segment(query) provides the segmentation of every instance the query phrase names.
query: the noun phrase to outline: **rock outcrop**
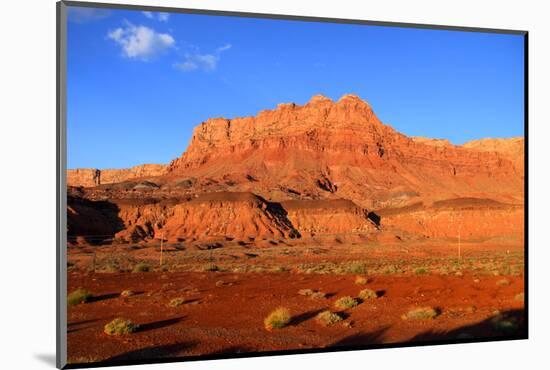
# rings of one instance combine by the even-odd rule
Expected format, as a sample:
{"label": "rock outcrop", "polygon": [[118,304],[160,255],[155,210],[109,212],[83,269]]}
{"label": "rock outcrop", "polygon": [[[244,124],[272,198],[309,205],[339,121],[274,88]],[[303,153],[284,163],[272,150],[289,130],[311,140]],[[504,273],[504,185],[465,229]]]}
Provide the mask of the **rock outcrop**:
{"label": "rock outcrop", "polygon": [[[451,144],[448,140],[405,136],[379,120],[370,105],[354,95],[346,95],[337,101],[318,95],[302,106],[291,103],[278,105],[276,109],[262,111],[255,117],[209,119],[196,127],[187,150],[168,165],[144,165],[121,170],[76,169],[68,171],[68,184],[84,188],[72,188],[69,204],[69,234],[73,237],[102,232],[112,239],[131,241],[163,238],[175,242],[180,241],[219,238],[251,240],[275,238],[306,238],[320,235],[367,234],[391,230],[426,238],[452,238],[455,233],[456,220],[460,219],[466,239],[522,234],[524,193],[523,138],[477,140],[460,146]],[[96,226],[87,225],[86,219],[94,220]]]}
{"label": "rock outcrop", "polygon": [[94,187],[103,184],[109,184],[138,179],[161,176],[166,173],[166,166],[158,164],[144,164],[125,169],[100,169],[84,168],[68,170],[67,173],[67,185],[72,186]]}

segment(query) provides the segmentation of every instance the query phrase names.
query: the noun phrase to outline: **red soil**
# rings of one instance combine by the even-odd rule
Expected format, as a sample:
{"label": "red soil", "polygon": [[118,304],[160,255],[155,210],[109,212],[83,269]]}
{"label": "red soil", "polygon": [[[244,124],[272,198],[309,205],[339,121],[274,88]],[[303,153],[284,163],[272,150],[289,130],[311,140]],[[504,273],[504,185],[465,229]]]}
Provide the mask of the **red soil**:
{"label": "red soil", "polygon": [[[417,277],[381,276],[369,277],[368,285],[355,285],[355,275],[299,275],[284,273],[255,273],[243,274],[210,272],[206,273],[141,273],[78,275],[69,275],[69,291],[83,285],[97,295],[96,301],[69,308],[68,335],[69,360],[76,361],[130,360],[215,354],[316,348],[445,339],[490,337],[504,335],[491,325],[490,320],[495,310],[508,311],[516,317],[522,318],[523,302],[514,300],[515,295],[523,291],[523,279],[519,277],[508,277],[510,284],[503,287],[496,284],[503,277],[443,276],[430,275]],[[356,296],[365,286],[378,291],[381,297],[363,302],[354,309],[345,310],[347,327],[339,323],[325,328],[314,321],[314,315],[325,309],[333,309],[332,304],[337,298],[347,295]],[[103,333],[103,325],[118,316],[131,319],[143,327],[135,334],[120,337],[110,337]],[[278,306],[288,307],[293,317],[291,325],[285,328],[268,332],[263,328],[263,319]],[[404,320],[400,317],[412,307],[431,306],[441,310],[441,314],[434,320]],[[317,300],[299,295],[298,290],[307,288],[318,289],[329,294],[329,298]],[[169,300],[177,297],[185,298],[185,303],[178,307],[168,307]],[[118,297],[125,288],[139,293],[128,298]],[[222,287],[215,284],[219,281],[224,281]]]}

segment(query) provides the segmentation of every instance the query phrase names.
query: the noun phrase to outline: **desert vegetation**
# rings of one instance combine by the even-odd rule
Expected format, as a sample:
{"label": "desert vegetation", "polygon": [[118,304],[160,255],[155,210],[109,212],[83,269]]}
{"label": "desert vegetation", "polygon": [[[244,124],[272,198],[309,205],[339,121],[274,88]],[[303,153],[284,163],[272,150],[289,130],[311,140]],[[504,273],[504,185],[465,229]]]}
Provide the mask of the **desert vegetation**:
{"label": "desert vegetation", "polygon": [[343,320],[340,314],[327,310],[320,312],[315,318],[317,322],[324,326],[329,326],[339,322]]}
{"label": "desert vegetation", "polygon": [[69,306],[85,303],[91,298],[93,297],[93,294],[87,290],[83,288],[80,288],[75,290],[68,294],[67,298],[67,302]]}
{"label": "desert vegetation", "polygon": [[351,296],[344,296],[335,301],[334,304],[335,307],[341,309],[347,309],[356,307],[359,303],[356,299],[351,297]]}
{"label": "desert vegetation", "polygon": [[139,329],[139,325],[135,324],[131,320],[122,318],[117,318],[105,325],[104,330],[105,334],[113,336],[123,335],[133,333]]}
{"label": "desert vegetation", "polygon": [[283,328],[289,324],[291,320],[290,312],[287,308],[279,307],[273,311],[265,318],[264,323],[266,330],[270,331],[274,329],[279,329]]}
{"label": "desert vegetation", "polygon": [[420,307],[414,308],[405,313],[402,317],[402,319],[407,320],[428,320],[435,319],[439,314],[438,310],[427,306],[423,306],[425,307]]}

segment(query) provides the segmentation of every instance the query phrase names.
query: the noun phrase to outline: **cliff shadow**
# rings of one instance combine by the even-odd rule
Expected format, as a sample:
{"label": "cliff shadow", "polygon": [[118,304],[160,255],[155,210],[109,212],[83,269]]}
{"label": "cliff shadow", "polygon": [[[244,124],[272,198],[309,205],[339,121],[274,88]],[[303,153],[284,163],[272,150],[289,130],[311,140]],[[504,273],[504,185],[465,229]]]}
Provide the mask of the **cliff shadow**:
{"label": "cliff shadow", "polygon": [[288,217],[288,213],[281,203],[268,201],[261,196],[255,195],[267,205],[267,210],[276,217],[279,223],[290,230],[289,233],[289,237],[292,239],[301,238],[301,234],[294,226]]}
{"label": "cliff shadow", "polygon": [[521,309],[514,309],[505,311],[474,324],[467,325],[451,330],[441,330],[437,331],[431,330],[416,335],[406,342],[431,342],[449,340],[462,340],[475,342],[476,340],[486,338],[515,338],[526,337],[527,332],[525,325],[525,312]]}
{"label": "cliff shadow", "polygon": [[371,211],[367,213],[367,218],[378,228],[380,227],[381,221],[381,216],[376,213],[372,211]]}
{"label": "cliff shadow", "polygon": [[97,245],[112,242],[116,233],[125,229],[125,225],[123,221],[119,216],[120,208],[114,203],[107,201],[96,201],[69,196],[67,200],[67,241],[70,243],[78,243],[83,240],[86,244]]}

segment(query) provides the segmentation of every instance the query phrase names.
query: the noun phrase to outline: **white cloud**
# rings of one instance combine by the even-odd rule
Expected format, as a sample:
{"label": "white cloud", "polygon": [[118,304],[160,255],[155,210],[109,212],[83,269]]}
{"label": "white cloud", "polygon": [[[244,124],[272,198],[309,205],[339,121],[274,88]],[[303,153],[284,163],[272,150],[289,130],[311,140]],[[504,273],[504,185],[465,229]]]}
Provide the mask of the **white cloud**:
{"label": "white cloud", "polygon": [[154,18],[153,13],[149,11],[142,11],[142,14],[147,17],[147,18],[152,19]]}
{"label": "white cloud", "polygon": [[142,14],[146,17],[150,19],[157,20],[161,22],[167,22],[169,19],[170,15],[169,13],[161,12],[155,12],[155,13],[148,11],[142,11]]}
{"label": "white cloud", "polygon": [[108,33],[108,38],[116,42],[121,48],[125,56],[132,59],[137,59],[147,61],[162,52],[175,46],[175,39],[169,34],[163,33],[159,33],[152,29],[144,26],[135,26],[127,22],[127,26],[123,28],[118,28]]}
{"label": "white cloud", "polygon": [[223,52],[224,51],[229,50],[232,46],[231,44],[227,44],[223,46],[218,48],[217,51],[219,53]]}
{"label": "white cloud", "polygon": [[100,20],[109,17],[111,13],[109,10],[105,9],[95,8],[81,7],[77,7],[69,6],[67,16],[69,21],[76,23],[86,23]]}
{"label": "white cloud", "polygon": [[189,53],[185,55],[185,59],[183,62],[174,64],[175,67],[182,70],[187,72],[197,70],[199,69],[205,71],[212,71],[216,70],[220,60],[222,52],[229,50],[232,46],[231,44],[227,44],[223,46],[216,49],[215,53],[209,54],[202,54],[197,52],[190,54]]}
{"label": "white cloud", "polygon": [[159,21],[163,22],[167,22],[169,19],[170,15],[169,13],[159,12],[157,17]]}

